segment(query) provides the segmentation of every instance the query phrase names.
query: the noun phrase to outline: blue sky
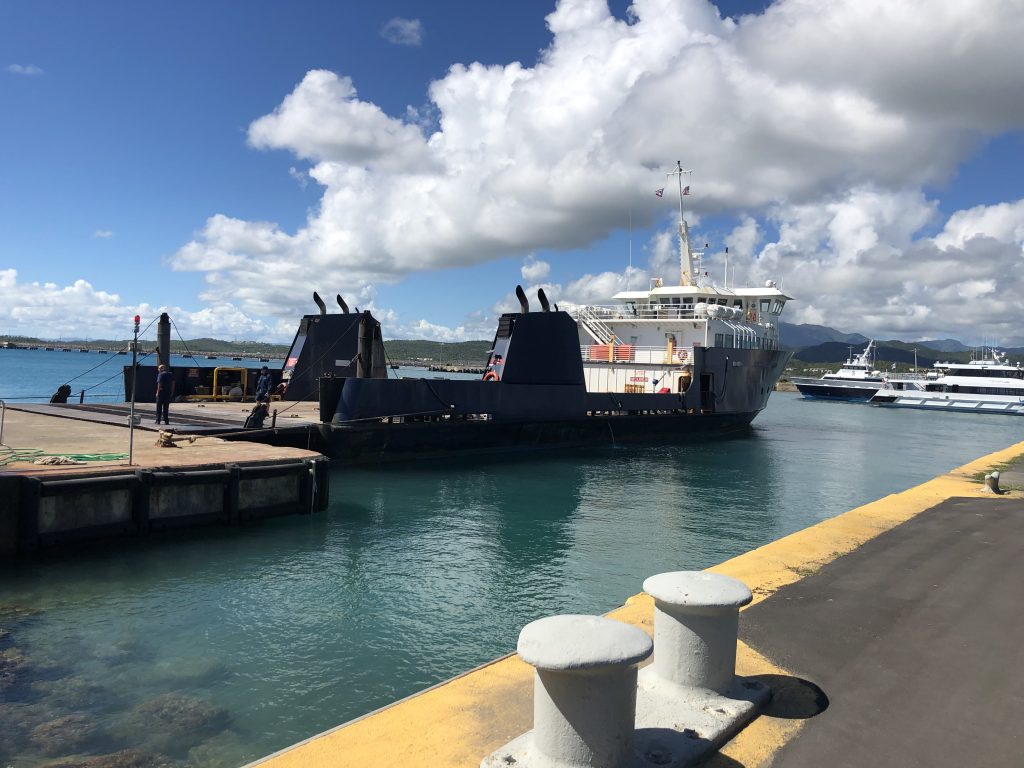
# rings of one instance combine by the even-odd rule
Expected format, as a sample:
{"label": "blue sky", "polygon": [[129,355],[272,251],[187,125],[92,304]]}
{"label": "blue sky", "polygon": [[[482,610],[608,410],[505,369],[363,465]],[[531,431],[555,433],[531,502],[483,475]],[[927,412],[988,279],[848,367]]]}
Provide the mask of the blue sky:
{"label": "blue sky", "polygon": [[442,3],[228,2],[0,2],[0,335],[126,337],[131,316],[169,310],[185,335],[288,341],[298,314],[312,310],[312,290],[376,312],[387,338],[487,339],[518,282],[562,302],[602,302],[619,289],[675,272],[671,232],[676,200],[652,195],[678,159],[693,170],[690,217],[696,240],[710,242],[708,265],[714,275],[728,244],[738,283],[777,279],[794,298],[785,319],[910,340],[954,335],[968,343],[1022,344],[1024,209],[1019,181],[1024,155],[1024,55],[1018,51],[1024,11],[1019,0],[913,2],[909,0],[730,2],[683,0],[504,2],[452,0]]}

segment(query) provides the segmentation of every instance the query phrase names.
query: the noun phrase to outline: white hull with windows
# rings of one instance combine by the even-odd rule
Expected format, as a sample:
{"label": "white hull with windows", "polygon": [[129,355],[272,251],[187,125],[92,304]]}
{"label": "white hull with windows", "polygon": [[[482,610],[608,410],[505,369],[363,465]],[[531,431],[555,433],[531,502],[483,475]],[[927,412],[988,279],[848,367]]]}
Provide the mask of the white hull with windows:
{"label": "white hull with windows", "polygon": [[963,363],[935,363],[935,371],[924,378],[896,378],[886,381],[869,402],[875,405],[941,411],[1024,415],[1024,367],[1007,364],[1005,356],[993,351],[990,357]]}

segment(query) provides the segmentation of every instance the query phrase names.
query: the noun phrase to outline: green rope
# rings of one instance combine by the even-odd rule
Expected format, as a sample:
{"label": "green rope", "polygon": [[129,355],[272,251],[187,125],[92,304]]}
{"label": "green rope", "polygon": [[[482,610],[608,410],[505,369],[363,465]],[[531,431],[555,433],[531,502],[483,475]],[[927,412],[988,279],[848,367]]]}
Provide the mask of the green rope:
{"label": "green rope", "polygon": [[0,466],[4,466],[18,462],[33,462],[39,458],[50,456],[60,456],[83,462],[98,461],[117,461],[127,459],[127,454],[123,453],[48,453],[36,448],[15,448],[7,446],[0,446]]}

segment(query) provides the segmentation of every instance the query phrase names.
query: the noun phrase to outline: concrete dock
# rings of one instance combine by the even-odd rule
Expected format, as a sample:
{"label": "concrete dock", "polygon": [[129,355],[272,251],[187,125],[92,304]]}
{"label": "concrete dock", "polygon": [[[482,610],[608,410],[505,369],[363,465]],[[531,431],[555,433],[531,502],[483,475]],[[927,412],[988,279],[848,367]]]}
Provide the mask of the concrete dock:
{"label": "concrete dock", "polygon": [[[719,768],[892,765],[911,766],[959,765],[1020,766],[1024,745],[1015,727],[1024,716],[1024,645],[1020,644],[1024,624],[1015,605],[1024,576],[1024,474],[1013,468],[1024,456],[1023,442],[906,491],[863,506],[709,569],[739,579],[751,588],[755,601],[741,613],[736,673],[769,683],[774,697],[766,710],[706,764]],[[532,726],[533,669],[513,654],[256,762],[262,768],[431,765],[440,768],[475,768],[485,756]],[[653,600],[642,593],[608,616],[652,632]],[[1002,496],[986,491],[980,478],[995,469],[1004,470]]]}
{"label": "concrete dock", "polygon": [[[9,405],[4,409],[0,469],[0,556],[32,552],[39,548],[84,539],[142,535],[164,528],[235,522],[281,514],[305,513],[326,507],[329,485],[326,458],[302,447],[306,442],[315,417],[316,404],[298,403],[282,429],[262,431],[262,442],[245,439],[252,434],[241,429],[253,403],[173,404],[170,427],[157,427],[150,409],[140,410],[129,463],[129,434],[126,405]],[[266,444],[276,431],[284,445]],[[69,463],[39,464],[40,459]]]}

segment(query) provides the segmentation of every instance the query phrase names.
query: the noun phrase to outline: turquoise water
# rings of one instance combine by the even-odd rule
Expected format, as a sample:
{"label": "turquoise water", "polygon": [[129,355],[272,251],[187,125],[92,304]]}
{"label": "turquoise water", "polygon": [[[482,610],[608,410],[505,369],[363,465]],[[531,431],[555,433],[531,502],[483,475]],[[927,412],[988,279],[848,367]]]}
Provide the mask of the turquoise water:
{"label": "turquoise water", "polygon": [[[0,400],[12,402],[46,402],[61,384],[69,383],[72,388],[71,402],[77,402],[80,392],[85,390],[85,402],[119,402],[124,400],[122,377],[123,367],[131,364],[131,355],[103,354],[96,352],[80,353],[77,348],[65,353],[58,349],[49,352],[42,348],[37,350],[19,349],[0,349]],[[250,358],[239,361],[223,356],[210,360],[204,357],[194,358],[171,355],[171,367],[262,366],[281,368],[283,360],[263,362]],[[155,355],[139,354],[139,365],[155,365]],[[154,342],[148,342],[151,349]]]}
{"label": "turquoise water", "polygon": [[558,612],[605,612],[640,590],[644,577],[665,570],[703,568],[874,499],[906,488],[1022,438],[1017,418],[884,410],[863,405],[807,401],[777,392],[749,435],[653,449],[611,449],[452,465],[427,464],[333,473],[329,511],[309,517],[283,518],[241,528],[216,528],[5,565],[0,576],[0,651],[13,675],[0,685],[0,765],[30,766],[62,754],[107,752],[130,747],[167,755],[184,765],[233,766],[261,756],[513,650],[518,630],[529,620]]}

